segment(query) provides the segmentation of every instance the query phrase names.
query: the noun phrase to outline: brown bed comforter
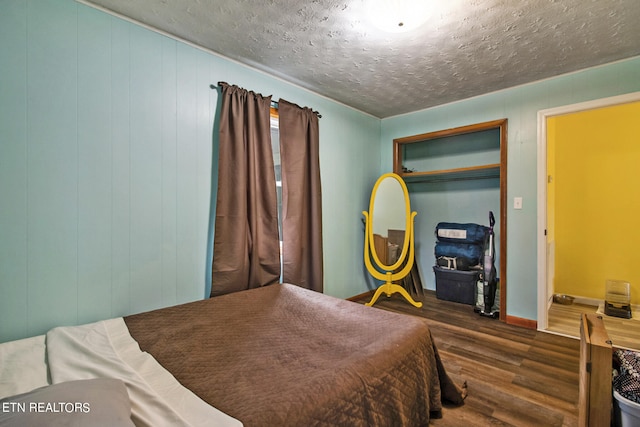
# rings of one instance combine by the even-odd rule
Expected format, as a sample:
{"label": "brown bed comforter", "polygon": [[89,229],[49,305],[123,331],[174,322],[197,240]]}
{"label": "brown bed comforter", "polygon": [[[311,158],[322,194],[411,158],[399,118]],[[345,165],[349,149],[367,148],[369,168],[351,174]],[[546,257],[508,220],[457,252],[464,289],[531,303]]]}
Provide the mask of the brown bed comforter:
{"label": "brown bed comforter", "polygon": [[462,392],[448,379],[424,319],[384,311],[328,296],[284,283],[124,317],[132,337],[137,340],[142,350],[150,353],[186,387],[210,404],[244,423],[246,427],[287,426],[419,426],[429,424],[429,417],[440,412],[442,399],[457,403],[462,403]]}

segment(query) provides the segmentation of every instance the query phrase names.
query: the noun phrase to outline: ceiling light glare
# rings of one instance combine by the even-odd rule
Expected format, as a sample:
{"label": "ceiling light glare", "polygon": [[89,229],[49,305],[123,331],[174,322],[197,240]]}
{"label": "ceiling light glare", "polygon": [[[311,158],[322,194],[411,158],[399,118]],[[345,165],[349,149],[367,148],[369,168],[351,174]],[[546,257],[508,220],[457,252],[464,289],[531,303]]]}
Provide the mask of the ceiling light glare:
{"label": "ceiling light glare", "polygon": [[365,0],[365,4],[368,9],[369,18],[373,25],[383,31],[393,33],[406,32],[417,28],[427,21],[431,14],[431,4],[433,0]]}

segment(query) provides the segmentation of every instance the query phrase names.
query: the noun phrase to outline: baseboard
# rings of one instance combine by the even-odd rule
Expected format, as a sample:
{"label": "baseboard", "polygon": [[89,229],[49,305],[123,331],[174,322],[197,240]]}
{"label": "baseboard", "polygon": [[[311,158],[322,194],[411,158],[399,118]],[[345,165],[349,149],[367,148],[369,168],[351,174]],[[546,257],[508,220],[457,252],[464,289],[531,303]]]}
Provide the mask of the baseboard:
{"label": "baseboard", "polygon": [[[603,299],[599,299],[586,297],[574,296],[574,298],[573,303],[578,304],[588,305],[598,307],[605,304]],[[631,307],[632,311],[637,312],[640,310],[640,305],[635,304],[631,304]]]}
{"label": "baseboard", "polygon": [[512,325],[522,327],[529,329],[537,330],[537,321],[535,320],[521,318],[507,315],[506,318],[506,323]]}
{"label": "baseboard", "polygon": [[369,291],[347,298],[348,301],[357,301],[366,298],[372,297],[374,293],[374,291]]}
{"label": "baseboard", "polygon": [[587,305],[598,307],[599,305],[604,303],[604,300],[602,299],[589,298],[587,297],[574,296],[574,298],[573,303]]}

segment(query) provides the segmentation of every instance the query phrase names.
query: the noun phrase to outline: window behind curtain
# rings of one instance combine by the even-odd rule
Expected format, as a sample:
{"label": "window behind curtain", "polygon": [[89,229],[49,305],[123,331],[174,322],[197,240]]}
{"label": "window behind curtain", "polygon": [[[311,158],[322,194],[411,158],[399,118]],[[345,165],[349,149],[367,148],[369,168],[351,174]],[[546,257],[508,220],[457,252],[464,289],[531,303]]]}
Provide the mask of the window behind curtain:
{"label": "window behind curtain", "polygon": [[279,129],[279,119],[277,110],[272,107],[270,113],[271,142],[273,155],[273,161],[275,174],[277,198],[278,224],[279,243],[281,267],[280,270],[280,281],[282,284],[282,276],[283,266],[282,262],[283,246],[282,223],[282,182],[281,165],[280,152]]}

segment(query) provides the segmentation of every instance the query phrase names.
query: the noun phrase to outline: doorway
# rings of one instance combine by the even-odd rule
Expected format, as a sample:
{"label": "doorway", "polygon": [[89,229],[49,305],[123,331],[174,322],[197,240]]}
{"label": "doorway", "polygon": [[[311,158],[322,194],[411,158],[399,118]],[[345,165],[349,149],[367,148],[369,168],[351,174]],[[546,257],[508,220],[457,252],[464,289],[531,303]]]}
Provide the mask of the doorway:
{"label": "doorway", "polygon": [[[577,253],[576,238],[564,232],[566,227],[556,227],[556,222],[561,216],[561,208],[554,205],[556,187],[554,179],[558,176],[558,170],[554,170],[556,150],[552,149],[553,144],[563,144],[554,136],[563,134],[555,132],[556,119],[570,115],[584,116],[587,120],[597,110],[619,106],[625,106],[640,101],[640,92],[540,111],[538,115],[538,213],[538,249],[537,253],[538,263],[538,330],[548,329],[548,314],[555,288],[556,276],[559,268],[556,261],[566,259],[560,256],[560,248],[566,254],[573,246],[574,250],[571,257],[586,266],[602,264],[602,257],[594,256],[581,250]],[[578,278],[574,282],[581,287],[569,286],[566,293],[589,298],[597,305],[597,301],[602,299],[604,283],[602,279],[599,290],[589,290],[587,282],[599,276],[591,274],[588,279]],[[605,122],[598,125],[602,130],[610,126],[612,133],[621,131],[621,127],[610,122]],[[608,207],[603,196],[601,206],[594,206],[581,212],[594,212]],[[613,169],[617,173],[626,170],[623,166],[624,154]],[[582,149],[589,150],[585,147],[576,147],[576,164],[584,166],[579,157]],[[590,224],[593,226],[582,231],[589,237],[594,228],[604,224]],[[615,140],[606,139],[603,143],[609,148],[614,148]],[[563,201],[563,206],[567,205],[564,201],[575,199],[568,193]],[[599,195],[606,196],[611,192],[605,188]],[[555,235],[558,229],[562,230],[563,236]],[[574,273],[583,274],[574,265]],[[623,174],[618,182],[624,182]],[[583,197],[584,190],[578,195]],[[558,278],[563,275],[566,277],[566,270]],[[597,161],[606,161],[602,157]],[[595,165],[600,171],[600,164]],[[590,170],[593,177],[593,166]],[[564,260],[561,267],[565,268]],[[629,193],[629,198],[634,197]],[[617,236],[618,242],[621,236]]]}

